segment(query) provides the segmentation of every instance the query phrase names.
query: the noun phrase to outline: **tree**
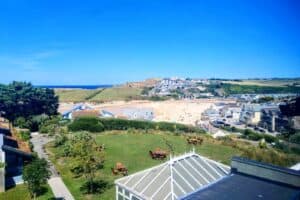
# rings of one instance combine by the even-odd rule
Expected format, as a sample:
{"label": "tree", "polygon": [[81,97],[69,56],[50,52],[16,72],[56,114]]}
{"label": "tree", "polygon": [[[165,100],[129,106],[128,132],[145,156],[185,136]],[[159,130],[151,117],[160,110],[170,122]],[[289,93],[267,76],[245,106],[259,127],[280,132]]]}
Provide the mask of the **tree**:
{"label": "tree", "polygon": [[28,120],[32,116],[38,115],[42,114],[51,115],[57,114],[58,102],[58,98],[55,94],[53,89],[41,88],[33,87],[32,83],[22,82],[17,82],[15,81],[7,85],[0,84],[0,109],[2,116],[6,118],[12,122],[19,117],[23,117]]}
{"label": "tree", "polygon": [[42,159],[38,158],[34,158],[34,159],[31,163],[26,165],[23,170],[23,178],[25,182],[26,183],[31,196],[32,197],[35,199],[37,195],[41,192],[42,186],[47,183],[47,179],[49,178],[51,174],[49,169],[49,165],[47,161],[43,158]]}
{"label": "tree", "polygon": [[73,173],[77,171],[80,171],[85,177],[87,181],[86,182],[85,186],[88,193],[92,193],[97,192],[99,188],[96,188],[97,184],[95,184],[95,179],[94,181],[96,171],[103,166],[104,158],[104,153],[100,152],[94,150],[98,147],[94,139],[90,134],[85,132],[80,132],[82,133],[76,133],[72,139],[71,140],[71,151],[74,158],[75,156],[75,163]]}

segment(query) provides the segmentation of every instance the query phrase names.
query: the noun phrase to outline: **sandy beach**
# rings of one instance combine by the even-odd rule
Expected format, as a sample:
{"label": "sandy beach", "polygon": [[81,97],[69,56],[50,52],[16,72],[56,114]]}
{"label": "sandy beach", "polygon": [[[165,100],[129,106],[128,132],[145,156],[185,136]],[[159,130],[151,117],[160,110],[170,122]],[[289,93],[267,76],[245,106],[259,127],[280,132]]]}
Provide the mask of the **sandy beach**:
{"label": "sandy beach", "polygon": [[[197,100],[179,100],[157,101],[158,102],[150,101],[128,101],[130,102],[122,101],[115,101],[104,103],[98,104],[86,103],[93,108],[99,110],[106,110],[111,112],[116,113],[123,109],[130,108],[149,109],[153,110],[154,116],[154,121],[163,121],[180,123],[185,124],[195,125],[195,122],[201,119],[201,115],[204,110],[208,108],[215,103],[220,102],[225,100],[215,99],[201,99]],[[60,103],[59,112],[63,112],[72,108],[76,104],[72,103]],[[232,102],[231,100],[227,102]]]}

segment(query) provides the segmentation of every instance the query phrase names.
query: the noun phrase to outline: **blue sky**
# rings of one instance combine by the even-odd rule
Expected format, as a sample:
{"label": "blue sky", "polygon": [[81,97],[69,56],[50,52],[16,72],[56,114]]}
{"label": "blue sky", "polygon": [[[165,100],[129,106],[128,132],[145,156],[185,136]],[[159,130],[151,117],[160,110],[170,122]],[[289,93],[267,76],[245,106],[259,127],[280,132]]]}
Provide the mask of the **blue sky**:
{"label": "blue sky", "polygon": [[7,83],[13,80],[25,80],[37,84],[112,84],[152,77],[168,77],[173,76],[209,78],[213,77],[224,78],[283,77],[300,77],[300,3],[296,0],[214,0],[210,1],[198,0],[115,0],[82,1],[46,0],[2,0],[0,4],[0,63],[1,75],[0,82]]}

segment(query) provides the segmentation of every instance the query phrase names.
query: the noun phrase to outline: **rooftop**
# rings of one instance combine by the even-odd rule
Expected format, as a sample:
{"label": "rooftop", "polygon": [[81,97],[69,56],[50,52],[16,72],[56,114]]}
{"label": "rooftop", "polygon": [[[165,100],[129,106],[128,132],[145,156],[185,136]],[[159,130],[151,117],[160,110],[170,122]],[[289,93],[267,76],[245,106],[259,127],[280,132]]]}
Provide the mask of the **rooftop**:
{"label": "rooftop", "polygon": [[300,198],[300,172],[295,170],[280,167],[264,163],[254,161],[243,158],[234,157],[232,160],[231,174],[204,188],[200,188],[197,192],[193,193],[182,198],[184,200],[197,200],[201,199],[210,200],[216,199],[223,200],[230,200],[241,199],[245,200],[260,199],[284,200],[283,199],[295,200]]}
{"label": "rooftop", "polygon": [[177,199],[200,188],[204,187],[226,176],[229,172],[229,167],[194,153],[194,151],[181,156],[170,158],[170,160],[162,164],[117,180],[114,182],[119,186],[124,188],[143,199],[155,199],[159,200],[164,199]]}

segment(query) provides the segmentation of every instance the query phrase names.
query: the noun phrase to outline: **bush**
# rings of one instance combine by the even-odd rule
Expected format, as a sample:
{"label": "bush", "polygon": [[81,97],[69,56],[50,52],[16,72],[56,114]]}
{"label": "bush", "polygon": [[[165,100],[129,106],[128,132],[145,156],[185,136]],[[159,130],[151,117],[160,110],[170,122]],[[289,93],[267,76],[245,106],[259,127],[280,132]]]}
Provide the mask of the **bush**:
{"label": "bush", "polygon": [[111,183],[110,185],[109,182],[102,180],[95,180],[91,181],[87,181],[80,187],[80,191],[84,192],[82,193],[84,194],[88,194],[101,193],[105,191],[106,190],[111,187]]}
{"label": "bush", "polygon": [[30,128],[30,124],[29,121],[25,121],[27,120],[23,117],[19,117],[15,120],[14,120],[13,124],[15,127],[24,128]]}
{"label": "bush", "polygon": [[295,134],[290,137],[290,142],[297,143],[295,144],[300,144],[300,133],[299,132]]}
{"label": "bush", "polygon": [[68,139],[65,135],[61,134],[60,135],[56,135],[55,138],[54,143],[54,147],[57,147],[62,145],[65,144],[65,143]]}
{"label": "bush", "polygon": [[20,137],[23,141],[29,141],[30,139],[30,131],[26,130],[20,130],[18,133]]}
{"label": "bush", "polygon": [[166,122],[155,122],[136,120],[131,120],[119,119],[111,118],[107,119],[101,118],[100,121],[104,126],[105,131],[106,130],[118,130],[139,129],[147,130],[151,129],[165,131],[175,132],[196,133],[205,133],[205,131],[196,127],[189,126],[181,124],[172,123]]}
{"label": "bush", "polygon": [[79,117],[81,118],[77,118],[68,126],[69,130],[74,131],[83,131],[96,132],[100,132],[104,131],[104,127],[103,125],[98,118],[94,117]]}
{"label": "bush", "polygon": [[242,137],[250,140],[257,141],[263,139],[268,143],[272,143],[278,141],[278,138],[275,137],[267,134],[258,133],[253,131],[249,129],[247,129],[244,131],[244,135]]}

